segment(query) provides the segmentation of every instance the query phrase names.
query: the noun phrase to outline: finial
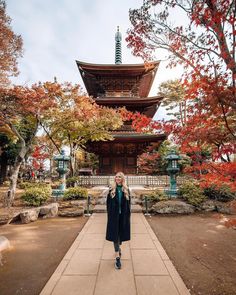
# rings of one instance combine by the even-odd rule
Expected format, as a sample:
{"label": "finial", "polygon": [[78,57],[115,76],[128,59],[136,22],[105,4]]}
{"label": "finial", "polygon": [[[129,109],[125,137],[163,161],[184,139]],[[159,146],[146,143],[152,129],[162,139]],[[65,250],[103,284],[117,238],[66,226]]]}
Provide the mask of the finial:
{"label": "finial", "polygon": [[122,35],[121,34],[119,30],[119,26],[117,26],[117,31],[115,35],[115,42],[116,40],[115,47],[115,64],[121,64],[122,62],[121,46]]}

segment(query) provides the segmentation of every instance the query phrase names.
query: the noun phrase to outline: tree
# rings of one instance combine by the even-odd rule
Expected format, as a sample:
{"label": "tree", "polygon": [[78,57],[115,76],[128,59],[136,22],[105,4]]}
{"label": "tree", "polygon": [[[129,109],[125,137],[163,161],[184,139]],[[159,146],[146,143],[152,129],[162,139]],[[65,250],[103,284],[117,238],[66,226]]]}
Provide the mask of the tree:
{"label": "tree", "polygon": [[42,87],[39,85],[35,85],[30,88],[21,86],[16,86],[9,88],[0,88],[0,125],[7,126],[17,139],[18,151],[14,164],[10,180],[10,185],[8,193],[5,199],[5,206],[11,206],[14,198],[19,171],[21,165],[26,155],[32,146],[34,140],[39,127],[39,124],[43,118],[44,113],[53,106],[53,98],[49,97]]}
{"label": "tree", "polygon": [[[185,73],[186,95],[193,100],[197,98],[202,102],[209,104],[209,112],[213,112],[216,108],[222,115],[217,119],[222,120],[232,137],[235,138],[234,129],[232,122],[233,111],[236,107],[235,80],[236,78],[235,41],[236,36],[235,19],[236,8],[234,0],[227,0],[223,1],[211,0],[206,1],[202,0],[197,1],[177,0],[145,0],[140,9],[136,9],[130,10],[130,17],[132,28],[128,32],[127,40],[135,55],[139,55],[148,60],[156,49],[166,49],[170,54],[170,66],[174,66],[178,63],[183,65],[185,69]],[[175,26],[171,24],[173,13],[182,13],[181,16],[185,17],[188,23],[185,27],[181,24]],[[156,9],[154,14],[153,6]]]}
{"label": "tree", "polygon": [[213,161],[219,158],[223,161],[230,161],[230,156],[234,151],[233,144],[230,143],[231,139],[231,136],[223,122],[218,119],[219,113],[216,108],[214,115],[209,116],[209,112],[205,109],[209,106],[201,104],[200,105],[185,97],[185,93],[183,85],[177,80],[172,81],[168,81],[161,84],[159,88],[161,96],[164,96],[163,104],[167,109],[171,111],[172,118],[165,123],[165,128],[173,133],[173,139],[181,146],[182,151],[192,156],[192,159],[199,159],[201,162],[201,153],[202,155],[206,152],[211,154]]}
{"label": "tree", "polygon": [[146,152],[139,156],[138,161],[138,169],[139,173],[152,174],[157,174],[160,172],[159,168],[160,154],[156,151],[152,151],[154,152]]}
{"label": "tree", "polygon": [[[61,147],[60,142],[56,142],[56,146],[53,142],[46,134],[40,136],[38,135],[36,138],[36,140],[37,146],[43,149],[43,154],[47,155],[47,159],[49,160],[49,175],[51,175],[53,171],[53,159],[54,155],[58,152],[58,147]],[[56,140],[55,138],[54,143]]]}
{"label": "tree", "polygon": [[47,134],[54,142],[56,144],[55,140],[61,144],[59,145],[65,145],[69,146],[70,152],[71,165],[70,166],[72,175],[74,175],[76,158],[76,151],[80,148],[85,148],[85,144],[89,141],[108,140],[112,140],[113,138],[110,131],[116,129],[122,125],[123,121],[118,111],[114,109],[111,109],[97,105],[93,99],[84,95],[78,85],[72,85],[68,83],[61,85],[57,83],[50,84],[49,82],[44,85],[51,96],[55,96],[57,103],[59,106],[55,112],[55,109],[50,112],[44,117],[44,121],[41,125]]}
{"label": "tree", "polygon": [[[166,157],[170,152],[174,151],[178,154],[180,154],[180,151],[178,146],[174,145],[168,140],[163,141],[158,149],[154,148],[151,150],[141,155],[138,159],[138,161],[139,171],[144,173],[151,174],[165,174],[167,173],[167,169],[168,161],[167,162]],[[187,166],[188,168],[191,162],[191,161],[189,157],[183,154],[181,154],[181,158],[180,158],[179,162],[180,174]]]}
{"label": "tree", "polygon": [[[184,90],[184,99],[186,103],[186,117],[175,118],[163,124],[165,131],[172,134],[172,139],[175,143],[180,145],[182,152],[201,156],[204,149],[210,151],[213,161],[220,159],[230,166],[231,156],[235,151],[235,141],[236,119],[235,115],[236,101],[235,89],[236,69],[235,53],[236,23],[236,6],[234,0],[219,1],[215,0],[201,0],[197,1],[179,0],[144,0],[143,5],[138,9],[129,10],[132,27],[128,32],[127,40],[135,55],[139,55],[148,61],[153,57],[155,50],[163,49],[169,52],[169,66],[173,67],[177,64],[182,64],[184,71],[181,83]],[[187,24],[173,24],[173,13],[181,15],[181,19],[186,19]],[[200,163],[203,158],[199,158]]]}
{"label": "tree", "polygon": [[46,147],[47,146],[38,144],[36,145],[35,145],[32,153],[31,154],[32,164],[32,168],[36,170],[44,169],[45,160],[49,158],[49,154],[47,152]]}
{"label": "tree", "polygon": [[182,126],[186,125],[187,118],[187,102],[185,99],[185,93],[184,88],[179,79],[175,79],[177,80],[169,80],[160,84],[159,89],[159,95],[163,97],[162,104],[163,107],[166,107],[166,110],[170,112],[168,113],[166,114],[174,117],[173,118],[179,121]]}
{"label": "tree", "polygon": [[5,86],[9,84],[9,76],[15,76],[18,74],[17,65],[17,59],[22,56],[22,44],[23,44],[21,36],[17,35],[12,31],[11,24],[11,19],[6,13],[6,5],[4,0],[0,0],[0,87]]}

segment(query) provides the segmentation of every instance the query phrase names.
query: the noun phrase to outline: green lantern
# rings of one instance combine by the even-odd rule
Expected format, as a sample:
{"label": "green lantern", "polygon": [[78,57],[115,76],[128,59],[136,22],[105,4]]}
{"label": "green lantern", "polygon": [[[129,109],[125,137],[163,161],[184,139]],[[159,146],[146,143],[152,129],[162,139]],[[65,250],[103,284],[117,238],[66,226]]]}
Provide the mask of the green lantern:
{"label": "green lantern", "polygon": [[180,160],[180,156],[176,154],[176,152],[175,151],[171,151],[166,157],[165,159],[169,161],[168,162],[167,171],[170,176],[170,189],[166,191],[167,194],[172,197],[176,197],[177,193],[176,176],[176,175],[179,171],[178,162]]}
{"label": "green lantern", "polygon": [[60,154],[54,157],[54,160],[57,161],[57,169],[56,169],[59,174],[59,177],[61,182],[58,188],[59,189],[53,190],[53,195],[57,196],[61,196],[63,195],[66,188],[66,174],[69,170],[68,166],[70,159],[70,157],[66,155],[64,150],[62,150]]}

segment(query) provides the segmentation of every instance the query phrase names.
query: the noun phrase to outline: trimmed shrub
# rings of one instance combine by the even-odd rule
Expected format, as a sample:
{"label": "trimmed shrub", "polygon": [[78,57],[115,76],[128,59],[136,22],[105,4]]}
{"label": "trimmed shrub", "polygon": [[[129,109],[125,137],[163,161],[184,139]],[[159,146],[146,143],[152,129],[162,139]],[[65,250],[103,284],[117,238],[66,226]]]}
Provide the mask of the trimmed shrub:
{"label": "trimmed shrub", "polygon": [[20,184],[18,185],[20,189],[25,189],[38,187],[41,188],[48,187],[48,184],[41,182],[38,183],[34,182],[20,182],[22,183],[18,183]]}
{"label": "trimmed shrub", "polygon": [[231,201],[234,199],[236,199],[236,193],[231,190],[229,186],[223,184],[221,187],[220,185],[220,187],[213,184],[208,187],[205,187],[204,189],[204,193],[209,199],[213,199],[218,201],[225,202]]}
{"label": "trimmed shrub", "polygon": [[203,202],[206,200],[206,196],[204,195],[204,191],[200,188],[198,184],[193,182],[187,181],[189,182],[187,182],[180,186],[178,193],[183,200],[192,205],[198,207]]}
{"label": "trimmed shrub", "polygon": [[155,202],[164,201],[168,200],[168,196],[165,193],[158,190],[156,190],[150,193],[148,193],[142,196],[142,197],[144,201],[146,196],[147,198],[147,200],[151,202]]}
{"label": "trimmed shrub", "polygon": [[66,200],[73,200],[84,199],[88,197],[88,192],[86,188],[78,187],[73,187],[68,189],[67,189],[64,194],[63,199]]}
{"label": "trimmed shrub", "polygon": [[79,179],[80,178],[75,176],[73,177],[67,178],[66,181],[66,186],[69,187],[75,187],[75,186]]}
{"label": "trimmed shrub", "polygon": [[27,188],[25,192],[22,196],[22,198],[27,205],[32,206],[39,206],[46,202],[51,196],[52,191],[50,186],[46,185],[48,186],[41,186],[43,187],[38,186]]}
{"label": "trimmed shrub", "polygon": [[31,187],[33,183],[27,182],[20,182],[18,185],[20,189],[25,189]]}

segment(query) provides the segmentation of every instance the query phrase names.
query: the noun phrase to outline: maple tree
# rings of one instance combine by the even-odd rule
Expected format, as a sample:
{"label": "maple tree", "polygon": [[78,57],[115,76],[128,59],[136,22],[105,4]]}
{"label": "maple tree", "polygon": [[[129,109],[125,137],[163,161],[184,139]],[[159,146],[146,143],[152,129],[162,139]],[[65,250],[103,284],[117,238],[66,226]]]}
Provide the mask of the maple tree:
{"label": "maple tree", "polygon": [[15,34],[11,27],[11,19],[6,13],[6,5],[4,0],[0,0],[0,87],[5,86],[9,84],[9,76],[15,76],[18,74],[17,65],[17,59],[22,56],[22,44],[23,44],[21,36]]}
{"label": "maple tree", "polygon": [[150,175],[153,174],[158,174],[160,171],[158,164],[158,163],[160,160],[160,154],[157,152],[146,152],[139,156],[138,161],[138,172]]}
{"label": "maple tree", "polygon": [[89,141],[106,140],[112,140],[113,138],[110,131],[116,129],[121,126],[123,122],[121,116],[117,110],[104,107],[97,105],[93,99],[84,95],[78,85],[72,85],[68,83],[61,85],[55,83],[53,84],[45,84],[45,86],[50,93],[50,95],[56,96],[57,103],[60,107],[47,114],[44,121],[41,125],[44,129],[46,133],[54,142],[56,141],[63,145],[68,146],[70,151],[71,175],[74,175],[76,158],[76,152],[81,147],[85,148],[85,144]]}
{"label": "maple tree", "polygon": [[133,130],[137,131],[135,132],[146,133],[150,133],[150,134],[163,132],[163,128],[161,123],[145,115],[138,112],[132,112],[123,107],[124,108],[119,108],[118,111],[121,116],[123,121],[126,122],[130,123]]}
{"label": "maple tree", "polygon": [[47,159],[49,159],[49,154],[47,152],[46,147],[47,146],[38,144],[39,145],[35,145],[34,148],[33,152],[31,153],[32,165],[33,169],[35,170],[44,169],[45,161]]}
{"label": "maple tree", "polygon": [[[130,18],[132,27],[128,32],[127,40],[135,55],[141,56],[147,61],[153,59],[156,49],[163,49],[169,52],[169,66],[173,67],[180,63],[185,70],[179,85],[185,92],[177,93],[178,85],[164,85],[161,90],[164,91],[169,100],[168,104],[171,108],[175,99],[177,104],[181,101],[183,108],[176,113],[173,119],[161,123],[166,133],[171,134],[171,139],[181,147],[181,152],[192,155],[193,165],[198,168],[199,174],[203,175],[201,171],[208,171],[208,176],[215,174],[217,170],[207,169],[202,167],[209,159],[203,157],[204,151],[209,150],[213,162],[220,160],[232,171],[231,155],[235,153],[236,107],[235,84],[236,73],[235,46],[236,31],[235,26],[235,16],[236,10],[235,1],[229,0],[224,1],[210,0],[206,1],[168,0],[145,0],[139,9],[130,10]],[[173,24],[173,14],[181,15],[181,24]]]}
{"label": "maple tree", "polygon": [[[232,178],[221,169],[222,165],[219,161],[224,162],[224,171],[233,172],[234,163],[231,163],[231,155],[235,153],[235,146],[229,133],[224,124],[214,116],[208,117],[209,113],[205,111],[204,106],[197,108],[193,109],[191,100],[184,99],[185,103],[185,109],[184,114],[188,114],[186,116],[180,115],[181,107],[179,111],[175,112],[173,118],[163,123],[163,127],[167,132],[171,133],[171,138],[180,148],[181,153],[187,154],[191,159],[191,165],[185,169],[185,173],[189,173],[203,181],[207,179],[210,180],[214,179],[219,183],[227,183],[233,190],[234,186],[231,183],[235,181],[235,176]],[[162,90],[162,95],[167,98],[167,103],[170,95],[170,104],[173,105],[171,98],[173,94],[172,92],[173,86],[169,81]],[[176,99],[177,103],[180,99]]]}
{"label": "maple tree", "polygon": [[[170,53],[169,60],[172,67],[179,63],[183,65],[185,70],[186,95],[193,100],[197,98],[204,104],[209,105],[209,112],[217,111],[220,115],[219,119],[225,124],[231,136],[235,138],[234,129],[232,125],[233,108],[235,111],[236,105],[235,86],[236,72],[235,49],[235,13],[236,9],[233,0],[220,1],[214,0],[205,1],[151,0],[145,0],[141,8],[130,10],[130,19],[133,27],[128,31],[127,40],[135,55],[139,55],[146,59],[150,59],[153,52],[157,49],[165,49]],[[171,24],[173,13],[181,13],[185,16],[187,23],[185,27],[181,24],[175,26]],[[153,9],[155,6],[155,14]]]}
{"label": "maple tree", "polygon": [[[149,150],[138,157],[138,162],[139,172],[147,174],[162,174],[166,175],[167,171],[168,161],[166,158],[169,153],[174,151],[178,154],[180,154],[180,151],[178,146],[173,144],[174,143],[169,140],[164,140],[158,148],[154,147],[150,149]],[[191,158],[185,155],[186,154],[181,154],[180,159],[178,162],[178,165],[180,169],[180,173],[186,169],[186,167],[188,168],[191,162]]]}
{"label": "maple tree", "polygon": [[[60,143],[59,141],[58,143],[55,138],[54,142],[56,141],[56,147],[55,145],[51,139],[46,135],[37,135],[36,138],[36,147],[42,150],[43,158],[47,159],[49,162],[49,174],[51,175],[53,171],[53,158],[56,153],[58,153],[58,147],[60,147]],[[37,162],[37,158],[36,156],[36,160]],[[41,160],[44,161],[44,159]]]}
{"label": "maple tree", "polygon": [[26,155],[32,146],[34,140],[39,127],[40,122],[43,118],[43,114],[50,108],[53,107],[53,102],[52,98],[49,99],[48,95],[40,85],[33,85],[32,87],[14,86],[10,88],[0,88],[0,126],[7,126],[15,137],[18,147],[18,152],[14,163],[10,180],[10,185],[5,201],[5,206],[11,206],[14,198],[19,171],[21,165]]}
{"label": "maple tree", "polygon": [[172,138],[177,144],[181,145],[181,151],[192,155],[192,158],[199,158],[200,154],[207,150],[211,155],[212,160],[216,160],[220,159],[223,161],[230,161],[230,156],[234,151],[235,148],[233,143],[231,134],[228,131],[224,123],[218,119],[219,114],[215,109],[215,113],[210,116],[206,105],[196,103],[184,96],[183,85],[178,82],[178,80],[173,81],[168,81],[161,84],[159,94],[164,95],[163,105],[173,112],[168,114],[172,115],[171,119],[167,120],[163,125],[167,132],[172,132],[173,136]]}

